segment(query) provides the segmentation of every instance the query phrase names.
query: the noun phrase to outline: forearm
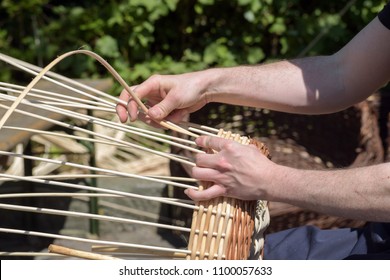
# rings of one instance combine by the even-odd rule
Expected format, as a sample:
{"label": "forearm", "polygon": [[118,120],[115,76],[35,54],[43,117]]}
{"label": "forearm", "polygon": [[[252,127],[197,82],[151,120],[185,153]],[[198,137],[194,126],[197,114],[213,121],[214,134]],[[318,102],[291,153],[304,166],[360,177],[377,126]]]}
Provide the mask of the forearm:
{"label": "forearm", "polygon": [[233,68],[217,69],[208,70],[207,77],[208,87],[207,102],[218,102],[263,108],[294,113],[317,114],[333,112],[343,109],[350,105],[350,101],[342,97],[344,89],[340,73],[339,72],[338,60],[336,56],[324,56],[286,61],[281,61],[276,63],[254,66],[245,66]]}
{"label": "forearm", "polygon": [[359,168],[330,171],[318,171],[300,170],[279,166],[279,176],[280,180],[273,180],[275,185],[271,187],[270,200],[278,201],[292,204],[301,207],[332,215],[364,220],[390,222],[390,162],[384,164]]}

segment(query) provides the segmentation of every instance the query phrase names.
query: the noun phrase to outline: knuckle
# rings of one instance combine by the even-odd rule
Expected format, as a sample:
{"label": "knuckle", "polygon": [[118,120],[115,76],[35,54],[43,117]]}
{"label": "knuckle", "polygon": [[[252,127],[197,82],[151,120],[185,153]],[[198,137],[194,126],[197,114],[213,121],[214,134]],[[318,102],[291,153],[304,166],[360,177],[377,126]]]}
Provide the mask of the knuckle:
{"label": "knuckle", "polygon": [[176,105],[176,104],[181,106],[179,107],[182,107],[180,104],[181,99],[180,96],[179,96],[175,94],[171,94],[170,97],[170,102],[171,102]]}
{"label": "knuckle", "polygon": [[236,148],[235,150],[235,143],[233,142],[227,142],[223,144],[223,149],[227,151],[228,152],[235,152]]}
{"label": "knuckle", "polygon": [[224,157],[220,157],[217,162],[217,167],[218,169],[226,171],[230,171],[232,167],[232,166],[228,160]]}
{"label": "knuckle", "polygon": [[222,187],[221,186],[220,194],[219,192],[220,196],[228,196],[229,194],[229,192],[226,188]]}
{"label": "knuckle", "polygon": [[129,95],[126,89],[122,89],[122,90],[119,97],[120,99],[126,101],[129,97]]}
{"label": "knuckle", "polygon": [[152,74],[154,75],[150,76],[148,80],[153,81],[159,81],[161,79],[161,75],[159,74]]}

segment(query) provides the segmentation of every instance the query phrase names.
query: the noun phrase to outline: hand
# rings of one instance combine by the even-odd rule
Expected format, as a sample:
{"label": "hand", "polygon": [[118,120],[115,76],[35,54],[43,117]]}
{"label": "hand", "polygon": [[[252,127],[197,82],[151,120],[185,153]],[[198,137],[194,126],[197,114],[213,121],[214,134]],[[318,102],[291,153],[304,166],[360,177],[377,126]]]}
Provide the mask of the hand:
{"label": "hand", "polygon": [[211,187],[202,191],[186,190],[186,194],[192,199],[196,201],[209,199],[220,196],[225,196],[248,200],[267,199],[272,186],[272,182],[277,178],[277,165],[272,162],[265,156],[253,145],[243,145],[233,141],[217,137],[203,136],[196,139],[196,144],[204,148],[213,150],[217,153],[209,154],[196,154],[196,166],[192,170],[192,177],[201,181],[208,181],[214,183]]}
{"label": "hand", "polygon": [[[184,116],[201,108],[207,103],[205,87],[202,86],[203,80],[203,72],[197,72],[179,75],[156,75],[152,76],[138,86],[133,86],[132,89],[137,95],[141,99],[145,98],[147,101],[146,105],[151,106],[146,117],[140,116],[141,119],[147,122],[151,119],[159,121],[165,119],[175,122],[182,120]],[[135,121],[138,117],[139,113],[137,104],[124,89],[120,95],[120,99],[127,102],[127,106],[120,104],[117,105],[117,112],[121,122],[126,122],[129,116],[131,121]]]}

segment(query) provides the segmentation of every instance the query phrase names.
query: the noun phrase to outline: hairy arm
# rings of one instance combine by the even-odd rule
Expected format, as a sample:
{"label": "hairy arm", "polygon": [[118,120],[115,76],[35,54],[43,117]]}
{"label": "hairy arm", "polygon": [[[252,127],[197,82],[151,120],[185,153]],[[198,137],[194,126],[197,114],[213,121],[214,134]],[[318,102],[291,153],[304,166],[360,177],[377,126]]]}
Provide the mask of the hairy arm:
{"label": "hairy arm", "polygon": [[267,159],[257,148],[251,145],[247,146],[225,139],[207,136],[201,136],[196,141],[199,146],[217,151],[213,154],[197,154],[196,159],[197,166],[192,168],[192,176],[198,180],[214,182],[212,186],[204,191],[186,190],[187,195],[196,200],[205,200],[222,195],[247,200],[252,200],[256,199],[283,202],[331,215],[363,220],[374,221],[390,222],[390,163],[357,168],[334,170],[301,170],[276,164]]}
{"label": "hairy arm", "polygon": [[271,200],[275,200],[288,203],[302,207],[331,215],[369,221],[373,221],[390,222],[390,162],[378,165],[358,168],[326,171],[300,170],[278,166],[281,180],[275,180],[275,185],[272,189]]}

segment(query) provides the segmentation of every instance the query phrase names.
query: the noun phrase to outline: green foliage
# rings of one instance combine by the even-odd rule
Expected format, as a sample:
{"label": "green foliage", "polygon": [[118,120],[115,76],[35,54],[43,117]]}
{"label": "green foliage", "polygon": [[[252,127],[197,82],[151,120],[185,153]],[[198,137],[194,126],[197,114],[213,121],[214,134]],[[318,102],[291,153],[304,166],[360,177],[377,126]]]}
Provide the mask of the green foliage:
{"label": "green foliage", "polygon": [[[323,38],[306,51],[306,55],[329,54],[337,50],[373,18],[385,3],[385,0],[357,0],[342,16],[340,13],[349,1],[269,0],[129,0],[125,1],[113,0],[79,1],[49,0],[25,0],[17,1],[3,0],[0,5],[0,47],[2,52],[26,61],[43,66],[60,54],[70,50],[81,48],[93,50],[108,60],[130,84],[138,83],[154,73],[179,73],[217,66],[231,66],[239,64],[254,64],[279,59],[297,57],[317,35],[323,33]],[[68,58],[56,68],[57,71],[71,77],[106,77],[107,72],[89,57],[77,56]],[[16,78],[8,67],[2,66],[0,76],[2,80]]]}

